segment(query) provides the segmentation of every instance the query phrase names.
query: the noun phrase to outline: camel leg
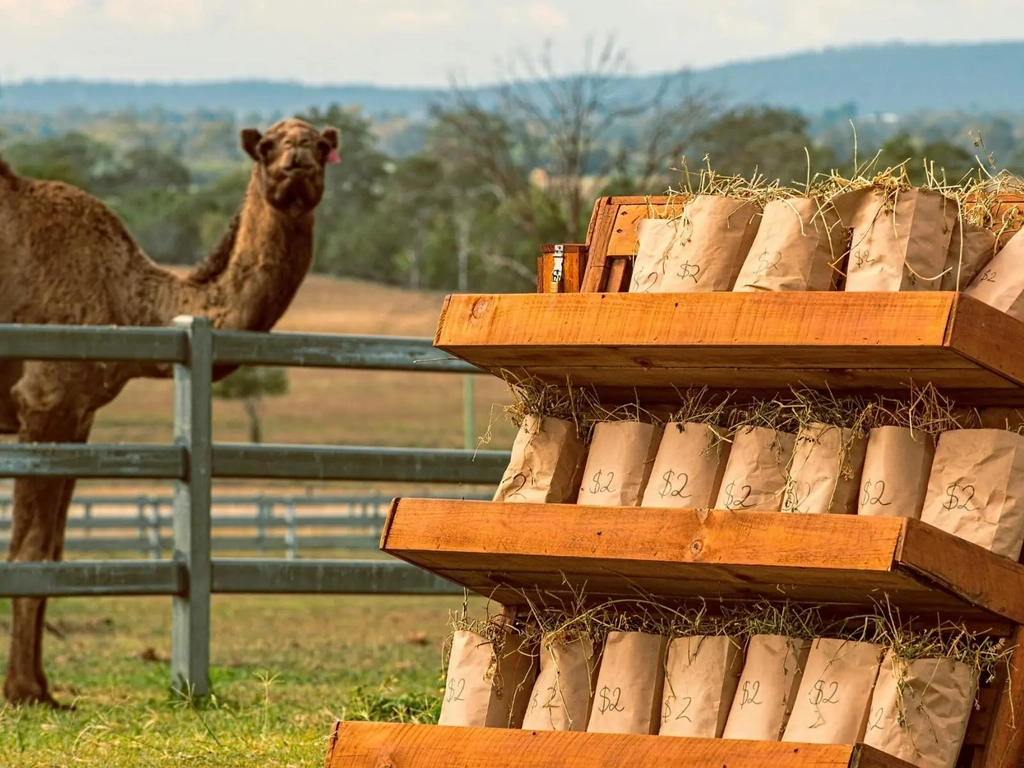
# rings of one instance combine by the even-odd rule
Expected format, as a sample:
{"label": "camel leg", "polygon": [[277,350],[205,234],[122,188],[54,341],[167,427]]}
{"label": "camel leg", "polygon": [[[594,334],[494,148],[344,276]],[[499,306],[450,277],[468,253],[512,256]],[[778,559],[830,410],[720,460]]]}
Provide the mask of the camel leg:
{"label": "camel leg", "polygon": [[[64,534],[63,528],[75,481],[70,479],[56,478],[19,478],[15,484],[11,541],[8,559],[13,562],[54,561],[62,555]],[[58,706],[49,692],[42,661],[42,644],[46,598],[14,598],[12,608],[12,629],[7,671],[3,689],[5,699],[14,704],[43,704]],[[83,419],[62,409],[48,412],[33,412],[22,419],[21,442],[80,442],[88,436],[91,418]]]}

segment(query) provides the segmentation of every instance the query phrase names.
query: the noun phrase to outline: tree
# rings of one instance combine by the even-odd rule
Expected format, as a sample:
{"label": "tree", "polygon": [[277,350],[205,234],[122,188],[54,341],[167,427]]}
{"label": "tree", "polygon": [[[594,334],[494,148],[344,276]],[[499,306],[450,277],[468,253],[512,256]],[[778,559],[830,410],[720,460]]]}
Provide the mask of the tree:
{"label": "tree", "polygon": [[248,419],[250,443],[262,443],[262,432],[261,409],[263,398],[285,395],[288,391],[288,380],[284,369],[275,367],[243,366],[213,386],[213,395],[219,399],[241,401]]}
{"label": "tree", "polygon": [[[442,162],[459,164],[498,192],[502,207],[516,222],[522,235],[532,243],[532,259],[540,242],[578,242],[585,233],[590,212],[585,180],[604,178],[614,171],[629,173],[638,188],[647,190],[668,180],[669,169],[687,149],[692,136],[714,110],[712,95],[691,91],[685,73],[673,73],[652,87],[640,87],[623,79],[629,67],[624,54],[610,37],[595,55],[593,41],[588,41],[580,73],[562,76],[553,65],[551,42],[546,43],[538,59],[525,54],[510,61],[492,102],[454,83],[449,100],[432,105],[431,113],[438,124],[431,145]],[[545,171],[546,183],[540,188],[530,178],[537,168]]]}

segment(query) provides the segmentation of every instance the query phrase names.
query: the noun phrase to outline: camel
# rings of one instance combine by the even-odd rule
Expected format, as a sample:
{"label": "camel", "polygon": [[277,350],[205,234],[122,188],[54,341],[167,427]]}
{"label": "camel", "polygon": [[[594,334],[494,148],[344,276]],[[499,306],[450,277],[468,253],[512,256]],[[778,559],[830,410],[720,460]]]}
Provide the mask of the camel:
{"label": "camel", "polygon": [[[288,308],[312,263],[315,209],[323,196],[326,165],[338,161],[339,132],[333,126],[318,130],[304,121],[289,118],[272,125],[264,135],[252,127],[240,131],[241,146],[254,162],[243,203],[218,246],[184,277],[164,270],[143,253],[121,221],[101,201],[70,185],[20,177],[0,158],[0,323],[141,326],[168,326],[177,315],[207,316],[215,328],[268,332]],[[132,378],[168,378],[171,365],[10,360],[0,357],[0,434],[17,434],[21,443],[86,443],[97,410],[112,401]],[[67,512],[76,481],[57,478],[25,478],[16,480],[8,561],[61,561]],[[51,695],[41,659],[46,599],[20,598],[13,600],[11,639],[3,695],[11,704],[41,704],[61,708]],[[215,378],[226,376],[231,369],[217,367]]]}

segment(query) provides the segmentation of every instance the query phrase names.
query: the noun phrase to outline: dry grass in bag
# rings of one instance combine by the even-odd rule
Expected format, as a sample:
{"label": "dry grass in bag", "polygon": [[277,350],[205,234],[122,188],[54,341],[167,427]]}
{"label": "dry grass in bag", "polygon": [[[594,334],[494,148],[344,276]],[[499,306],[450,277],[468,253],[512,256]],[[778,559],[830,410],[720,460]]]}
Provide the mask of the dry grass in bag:
{"label": "dry grass in bag", "polygon": [[727,460],[729,444],[727,440],[725,401],[712,399],[705,388],[699,391],[691,390],[681,395],[682,403],[668,419],[641,504],[645,507],[713,508],[718,495]]}
{"label": "dry grass in bag", "polygon": [[754,401],[750,406],[733,409],[729,414],[729,421],[734,430],[731,436],[731,446],[715,508],[733,511],[779,511],[786,486],[787,468],[791,459],[799,424],[792,411],[788,410],[779,401]]}
{"label": "dry grass in bag", "polygon": [[519,728],[523,720],[534,680],[536,655],[527,636],[497,621],[473,621],[468,618],[464,606],[462,614],[451,618],[455,632],[446,640],[447,656],[446,684],[439,721],[439,725],[474,727]]}
{"label": "dry grass in bag", "polygon": [[596,422],[577,501],[580,505],[614,506],[639,506],[652,471],[663,431],[661,423],[638,405],[627,405],[611,410],[595,408],[589,417]]}
{"label": "dry grass in bag", "polygon": [[[570,503],[575,502],[582,476],[591,427],[583,414],[593,407],[593,396],[586,390],[554,386],[533,378],[515,379],[506,373],[505,378],[512,397],[512,404],[504,408],[505,415],[519,429],[512,448],[510,461],[495,493],[493,501],[532,503]],[[489,440],[490,428],[485,439]]]}

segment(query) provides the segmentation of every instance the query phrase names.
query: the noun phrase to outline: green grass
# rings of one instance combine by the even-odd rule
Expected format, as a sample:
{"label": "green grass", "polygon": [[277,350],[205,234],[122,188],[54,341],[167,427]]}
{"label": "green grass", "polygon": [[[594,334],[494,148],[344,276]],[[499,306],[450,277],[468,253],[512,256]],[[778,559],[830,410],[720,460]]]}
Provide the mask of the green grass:
{"label": "green grass", "polygon": [[[54,712],[39,708],[0,708],[0,766],[212,766],[314,766],[322,764],[334,718],[436,722],[442,686],[442,645],[447,632],[448,612],[461,606],[461,598],[215,596],[213,601],[211,698],[194,706],[169,692],[170,600],[162,598],[63,599],[51,601],[47,616],[52,629],[45,639],[46,668],[58,701],[77,704],[76,712]],[[0,631],[8,632],[10,602],[0,602]]]}

